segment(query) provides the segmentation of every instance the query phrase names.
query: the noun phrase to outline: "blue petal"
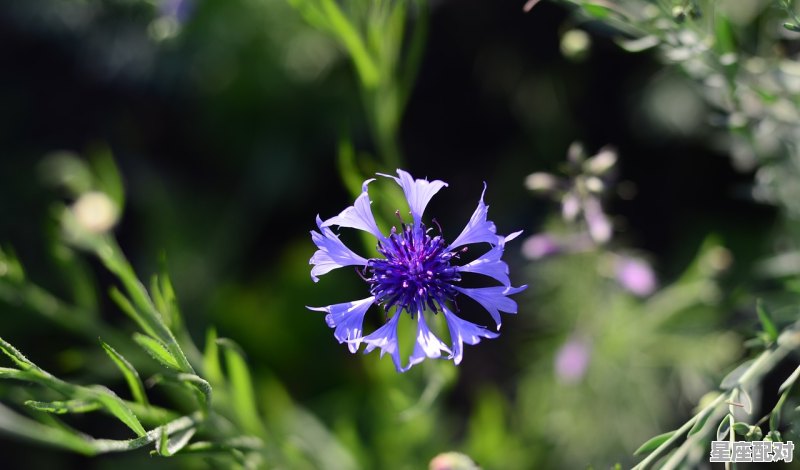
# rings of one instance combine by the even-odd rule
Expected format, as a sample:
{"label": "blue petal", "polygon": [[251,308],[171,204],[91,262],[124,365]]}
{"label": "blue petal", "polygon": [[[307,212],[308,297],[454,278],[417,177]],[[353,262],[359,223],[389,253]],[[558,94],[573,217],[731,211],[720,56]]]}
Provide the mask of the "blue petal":
{"label": "blue petal", "polygon": [[500,335],[491,331],[481,326],[462,319],[443,306],[443,312],[449,329],[452,342],[452,352],[450,357],[457,366],[461,362],[463,355],[463,343],[474,345],[479,343],[482,337],[492,339]]}
{"label": "blue petal", "polygon": [[324,307],[306,307],[311,310],[328,312],[325,319],[329,327],[335,328],[334,336],[340,343],[347,342],[351,354],[356,352],[362,340],[362,327],[364,316],[369,307],[375,303],[375,296],[351,302],[331,305]]}
{"label": "blue petal", "polygon": [[398,372],[403,372],[406,370],[401,367],[399,353],[397,334],[397,326],[400,315],[397,311],[392,318],[381,327],[369,335],[363,338],[363,342],[367,344],[365,349],[365,353],[369,353],[377,347],[381,349],[381,358],[386,353],[390,354]]}
{"label": "blue petal", "polygon": [[439,180],[429,181],[422,179],[418,179],[414,180],[410,174],[398,168],[397,172],[400,178],[389,175],[379,173],[379,175],[393,178],[402,188],[409,205],[410,211],[414,220],[415,224],[419,225],[423,213],[427,205],[433,196],[443,187],[449,186],[444,182]]}
{"label": "blue petal", "polygon": [[426,357],[431,358],[440,358],[442,351],[452,355],[451,349],[437,337],[428,327],[423,315],[420,311],[417,315],[418,320],[418,324],[415,347],[409,359],[409,363],[404,370],[408,370],[414,365],[423,361]]}
{"label": "blue petal", "polygon": [[479,303],[489,312],[496,324],[499,331],[501,324],[500,311],[513,314],[517,313],[517,305],[515,301],[506,296],[515,294],[520,292],[527,288],[527,284],[519,287],[502,286],[498,286],[479,288],[461,288],[457,286],[452,286],[458,291],[470,297]]}
{"label": "blue petal", "polygon": [[368,261],[364,258],[358,255],[345,246],[333,232],[327,227],[322,226],[322,220],[317,215],[317,224],[321,232],[311,231],[312,239],[318,249],[308,263],[314,265],[311,271],[311,276],[314,282],[318,282],[320,276],[325,274],[334,269],[351,265],[357,265],[362,266],[366,265]]}
{"label": "blue petal", "polygon": [[331,218],[323,222],[322,226],[327,227],[334,225],[367,231],[380,239],[384,238],[377,225],[370,207],[371,203],[367,191],[367,185],[375,179],[371,179],[364,182],[362,189],[362,193],[357,197],[353,206],[349,206],[338,215]]}
{"label": "blue petal", "polygon": [[456,269],[461,272],[469,272],[486,275],[497,280],[506,286],[510,285],[509,273],[508,265],[500,259],[503,253],[505,242],[512,240],[523,232],[519,231],[504,237],[499,237],[498,244],[493,247],[477,259],[463,266],[458,266]]}
{"label": "blue petal", "polygon": [[466,226],[455,240],[446,250],[451,250],[457,247],[473,243],[486,242],[494,245],[498,244],[500,239],[496,233],[496,228],[493,222],[487,220],[488,207],[484,203],[483,197],[486,190],[486,186],[484,183],[484,188],[479,202],[477,207]]}

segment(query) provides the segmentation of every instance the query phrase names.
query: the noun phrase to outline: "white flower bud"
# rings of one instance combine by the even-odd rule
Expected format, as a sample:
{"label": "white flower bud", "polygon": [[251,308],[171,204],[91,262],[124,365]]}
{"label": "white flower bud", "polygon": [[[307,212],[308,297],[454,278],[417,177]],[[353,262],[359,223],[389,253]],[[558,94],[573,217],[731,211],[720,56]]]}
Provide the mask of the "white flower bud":
{"label": "white flower bud", "polygon": [[78,224],[87,231],[93,233],[102,233],[114,226],[118,219],[118,210],[114,202],[105,194],[101,192],[93,191],[82,194],[72,207],[72,211]]}

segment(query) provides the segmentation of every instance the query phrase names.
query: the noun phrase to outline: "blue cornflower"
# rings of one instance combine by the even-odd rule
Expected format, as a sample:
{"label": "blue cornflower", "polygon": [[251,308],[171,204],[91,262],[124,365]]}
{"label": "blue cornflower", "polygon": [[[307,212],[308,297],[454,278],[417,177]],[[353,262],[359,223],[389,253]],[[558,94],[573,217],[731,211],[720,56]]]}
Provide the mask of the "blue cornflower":
{"label": "blue cornflower", "polygon": [[[355,353],[363,342],[366,346],[365,353],[380,347],[382,357],[386,352],[390,355],[398,371],[403,372],[427,358],[440,358],[444,352],[458,365],[462,360],[464,343],[475,345],[483,338],[495,338],[499,334],[461,318],[455,314],[457,295],[463,294],[475,300],[489,312],[499,331],[501,324],[500,312],[517,313],[517,303],[507,296],[523,291],[528,286],[512,287],[508,275],[508,266],[501,258],[506,242],[516,238],[522,231],[505,236],[497,235],[495,224],[487,219],[488,206],[484,204],[485,186],[477,207],[466,226],[451,244],[447,244],[440,234],[436,235],[422,223],[422,215],[429,201],[447,183],[437,180],[413,179],[409,173],[397,169],[398,177],[380,174],[393,179],[402,187],[409,206],[413,223],[393,227],[387,237],[377,228],[366,186],[375,179],[365,181],[355,203],[336,216],[323,222],[318,215],[316,220],[319,231],[311,231],[312,239],[318,249],[310,259],[312,279],[316,282],[320,276],[343,266],[356,266],[359,273],[369,286],[371,296],[360,300],[321,307],[307,307],[312,310],[327,312],[325,319],[339,343],[347,343],[351,352]],[[367,259],[347,248],[332,230],[331,226],[354,228],[368,232],[378,238],[377,251],[381,256]],[[417,321],[416,343],[406,366],[402,367],[399,353],[397,327],[403,310]],[[370,307],[377,304],[383,308],[387,316],[394,309],[393,314],[384,325],[365,337],[362,327],[365,314]],[[451,344],[447,345],[430,330],[425,319],[426,314],[442,313],[448,326]],[[458,286],[465,271],[490,277],[502,284],[488,287],[468,288]],[[455,264],[468,244],[489,243],[489,249],[475,260],[463,265]]]}

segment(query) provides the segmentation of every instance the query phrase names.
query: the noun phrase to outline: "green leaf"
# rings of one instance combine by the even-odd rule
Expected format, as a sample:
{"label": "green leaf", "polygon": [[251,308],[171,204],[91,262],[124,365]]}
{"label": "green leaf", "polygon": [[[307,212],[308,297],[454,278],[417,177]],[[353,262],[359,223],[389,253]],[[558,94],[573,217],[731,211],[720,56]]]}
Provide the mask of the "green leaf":
{"label": "green leaf", "polygon": [[341,9],[338,3],[333,0],[320,0],[321,10],[325,15],[331,31],[348,51],[364,88],[373,89],[377,86],[380,80],[380,72],[373,58],[369,53],[362,37]]}
{"label": "green leaf", "polygon": [[58,414],[75,413],[85,413],[95,411],[101,408],[102,405],[98,402],[94,400],[78,399],[73,399],[75,400],[44,402],[29,400],[24,403],[27,406],[36,410],[45,412]]}
{"label": "green leaf", "polygon": [[708,408],[707,410],[703,411],[696,421],[695,423],[689,431],[687,436],[691,436],[701,431],[704,426],[713,412],[713,408]]}
{"label": "green leaf", "polygon": [[753,360],[748,360],[738,366],[732,371],[725,376],[721,382],[720,387],[724,390],[728,390],[732,389],[738,385],[739,380],[748,369],[749,369],[753,362]]}
{"label": "green leaf", "polygon": [[755,425],[751,426],[749,431],[745,436],[745,437],[748,441],[752,441],[761,440],[763,436],[762,432],[759,426],[758,425]]}
{"label": "green leaf", "polygon": [[724,440],[730,431],[730,425],[732,420],[732,416],[728,413],[722,420],[718,426],[716,436],[716,440],[720,441]]}
{"label": "green leaf", "polygon": [[584,3],[582,6],[586,13],[593,17],[597,19],[605,19],[610,15],[613,10],[607,6],[595,3]]}
{"label": "green leaf", "polygon": [[96,392],[95,397],[108,411],[132,430],[140,437],[144,436],[146,432],[136,416],[114,392],[102,386],[95,386],[91,388]]}
{"label": "green leaf", "polygon": [[795,32],[800,32],[800,25],[793,23],[789,22],[785,22],[783,25],[784,28],[790,31]]}
{"label": "green leaf", "polygon": [[675,433],[675,431],[671,431],[656,436],[650,439],[639,447],[634,453],[634,455],[640,455],[647,454],[657,449],[671,438]]}
{"label": "green leaf", "polygon": [[157,454],[166,457],[172,456],[183,449],[189,442],[196,432],[196,428],[190,428],[183,430],[177,432],[171,436],[168,436],[167,432],[163,426],[159,430],[160,438],[155,441]]}
{"label": "green leaf", "polygon": [[179,325],[181,325],[181,317],[176,294],[167,269],[166,255],[162,254],[159,259],[159,274],[157,277],[157,285],[163,304],[162,311],[165,318],[171,326],[173,331],[177,331]]}
{"label": "green leaf", "polygon": [[217,341],[217,334],[215,329],[212,327],[207,330],[205,348],[203,360],[204,374],[207,378],[209,382],[215,385],[221,385],[224,380],[221,366],[219,358],[219,353]]}
{"label": "green leaf", "polygon": [[115,287],[112,287],[109,292],[110,297],[124,313],[130,317],[144,332],[151,336],[156,337],[157,335],[154,329],[150,326],[148,322],[136,309],[124,294]]}
{"label": "green leaf", "polygon": [[734,433],[742,436],[746,436],[751,431],[751,427],[749,424],[742,422],[735,422],[733,427]]}
{"label": "green leaf", "polygon": [[16,283],[20,283],[24,280],[25,276],[24,270],[15,253],[11,247],[8,246],[4,248],[0,247],[0,279],[6,279]]}
{"label": "green leaf", "polygon": [[120,354],[109,345],[101,340],[101,344],[108,355],[114,362],[123,374],[130,389],[133,397],[136,402],[145,405],[149,404],[148,403],[143,384],[138,373],[132,365]]}
{"label": "green leaf", "polygon": [[178,362],[170,353],[166,347],[159,341],[149,336],[138,333],[134,333],[133,337],[134,341],[138,344],[155,359],[163,365],[169,368],[179,370],[180,368]]}
{"label": "green leaf", "polygon": [[155,275],[151,277],[150,290],[155,309],[159,312],[161,317],[168,328],[172,327],[172,316],[170,307],[161,292],[159,280],[159,276]]}
{"label": "green leaf", "polygon": [[0,367],[0,379],[28,380],[34,381],[38,377],[35,373],[24,371],[20,371],[19,369]]}
{"label": "green leaf", "polygon": [[203,397],[201,403],[207,412],[211,405],[212,388],[208,381],[194,374],[181,373],[174,376],[177,380],[190,385],[201,393]]}
{"label": "green leaf", "polygon": [[231,398],[238,420],[247,432],[258,433],[263,430],[255,400],[251,376],[240,347],[232,341],[226,338],[220,338],[217,342],[224,350],[224,354],[229,380]]}
{"label": "green leaf", "polygon": [[13,347],[11,344],[0,338],[0,349],[9,357],[23,370],[29,370],[31,369],[38,370],[37,366],[23,355],[20,351]]}
{"label": "green leaf", "polygon": [[40,443],[57,447],[89,456],[97,453],[90,442],[82,435],[77,432],[58,427],[47,426],[15,412],[0,403],[0,430],[10,435]]}
{"label": "green leaf", "polygon": [[748,414],[752,414],[753,405],[752,404],[752,400],[748,392],[741,388],[737,391],[739,392],[739,396],[744,412]]}
{"label": "green leaf", "polygon": [[769,312],[764,305],[763,301],[759,299],[756,304],[756,310],[764,332],[767,334],[770,341],[773,342],[778,339],[778,330],[775,325],[773,321]]}
{"label": "green leaf", "polygon": [[715,38],[715,49],[721,54],[737,51],[734,37],[734,29],[730,21],[725,16],[721,15],[714,20]]}
{"label": "green leaf", "polygon": [[94,176],[94,183],[95,189],[101,191],[110,197],[120,211],[124,206],[125,200],[124,187],[121,176],[115,163],[111,150],[105,146],[99,146],[90,151],[90,161]]}
{"label": "green leaf", "polygon": [[778,393],[782,393],[786,390],[793,386],[796,381],[800,375],[800,366],[798,366],[790,376],[781,384],[779,388]]}

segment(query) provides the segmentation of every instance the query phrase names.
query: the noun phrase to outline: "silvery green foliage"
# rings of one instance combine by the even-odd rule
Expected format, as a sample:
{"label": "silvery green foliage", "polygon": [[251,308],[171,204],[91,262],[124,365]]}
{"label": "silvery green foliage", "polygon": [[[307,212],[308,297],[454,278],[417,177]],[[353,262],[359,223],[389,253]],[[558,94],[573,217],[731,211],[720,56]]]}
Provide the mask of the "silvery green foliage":
{"label": "silvery green foliage", "polygon": [[[787,208],[795,216],[800,215],[800,186],[794,183],[800,174],[800,149],[796,146],[800,133],[800,68],[796,46],[800,29],[792,0],[780,0],[769,2],[739,2],[735,0],[682,0],[652,2],[644,0],[591,1],[587,0],[559,0],[574,7],[574,12],[586,21],[586,28],[598,21],[612,27],[612,34],[619,46],[633,53],[653,49],[665,63],[674,65],[693,81],[696,91],[705,101],[704,106],[711,110],[705,119],[694,123],[695,127],[712,126],[721,150],[729,153],[736,167],[745,171],[756,170],[756,183],[751,194],[758,200],[772,202]],[[697,106],[689,102],[684,109]]]}

